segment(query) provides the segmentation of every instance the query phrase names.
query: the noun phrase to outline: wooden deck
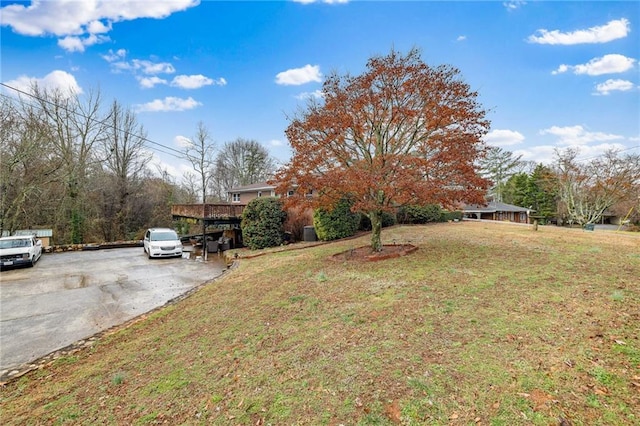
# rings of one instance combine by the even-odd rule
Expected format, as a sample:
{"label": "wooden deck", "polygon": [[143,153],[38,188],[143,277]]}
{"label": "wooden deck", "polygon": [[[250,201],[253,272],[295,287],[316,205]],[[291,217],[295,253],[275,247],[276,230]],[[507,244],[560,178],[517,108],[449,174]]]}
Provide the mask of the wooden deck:
{"label": "wooden deck", "polygon": [[240,220],[244,209],[246,205],[238,204],[220,203],[218,204],[176,204],[171,206],[171,213],[173,217],[190,218],[205,220]]}

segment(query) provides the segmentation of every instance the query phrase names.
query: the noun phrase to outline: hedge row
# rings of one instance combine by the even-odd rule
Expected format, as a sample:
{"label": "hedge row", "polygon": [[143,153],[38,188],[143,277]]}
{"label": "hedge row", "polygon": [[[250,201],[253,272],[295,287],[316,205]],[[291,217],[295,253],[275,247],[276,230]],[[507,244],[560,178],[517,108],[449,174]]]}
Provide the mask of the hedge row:
{"label": "hedge row", "polygon": [[[243,211],[242,228],[244,244],[252,249],[258,249],[277,246],[283,244],[283,225],[287,216],[281,201],[274,197],[263,197],[252,200]],[[313,214],[313,223],[316,234],[320,240],[327,241],[350,237],[360,230],[365,231],[371,230],[371,223],[366,215],[351,212],[352,202],[346,198],[338,203],[332,210],[322,209],[316,209]],[[447,211],[442,209],[437,205],[427,205],[421,206],[413,205],[400,208],[396,214],[384,212],[382,218],[382,227],[388,227],[397,223],[408,224],[421,224],[433,222],[444,222],[462,219],[462,211]]]}

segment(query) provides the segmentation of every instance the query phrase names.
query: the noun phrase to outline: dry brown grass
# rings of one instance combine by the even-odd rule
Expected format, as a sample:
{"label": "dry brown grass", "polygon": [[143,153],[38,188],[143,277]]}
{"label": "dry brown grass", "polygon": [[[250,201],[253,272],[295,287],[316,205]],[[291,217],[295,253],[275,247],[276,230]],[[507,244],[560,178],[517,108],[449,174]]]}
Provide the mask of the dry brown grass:
{"label": "dry brown grass", "polygon": [[29,374],[1,389],[2,420],[6,424],[157,424],[283,425],[456,424],[513,425],[521,424],[630,425],[640,422],[640,237],[634,235],[541,227],[537,233],[527,227],[480,223],[458,223],[383,229],[383,243],[414,244],[420,249],[409,255],[378,262],[332,262],[331,256],[368,243],[368,236],[299,250],[275,250],[260,257],[240,259],[238,267],[185,300],[108,337],[91,350],[62,359],[49,368]]}

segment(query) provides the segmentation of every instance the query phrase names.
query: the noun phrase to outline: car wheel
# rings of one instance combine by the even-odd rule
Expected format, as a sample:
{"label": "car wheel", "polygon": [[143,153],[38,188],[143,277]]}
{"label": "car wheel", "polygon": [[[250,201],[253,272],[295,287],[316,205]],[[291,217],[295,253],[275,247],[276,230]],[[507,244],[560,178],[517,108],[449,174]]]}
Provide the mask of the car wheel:
{"label": "car wheel", "polygon": [[35,257],[32,257],[29,263],[29,267],[33,267],[35,265],[36,261]]}

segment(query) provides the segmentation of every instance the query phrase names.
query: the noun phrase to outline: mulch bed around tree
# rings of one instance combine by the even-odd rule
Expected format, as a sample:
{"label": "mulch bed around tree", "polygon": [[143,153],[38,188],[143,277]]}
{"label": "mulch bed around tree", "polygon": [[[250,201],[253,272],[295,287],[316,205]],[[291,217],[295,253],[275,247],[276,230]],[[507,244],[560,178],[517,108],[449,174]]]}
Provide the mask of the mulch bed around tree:
{"label": "mulch bed around tree", "polygon": [[362,262],[379,261],[402,256],[409,254],[417,250],[419,247],[409,244],[394,244],[390,245],[383,245],[381,251],[377,252],[373,252],[370,246],[363,246],[355,248],[339,253],[332,255],[329,259],[336,261],[347,261]]}

